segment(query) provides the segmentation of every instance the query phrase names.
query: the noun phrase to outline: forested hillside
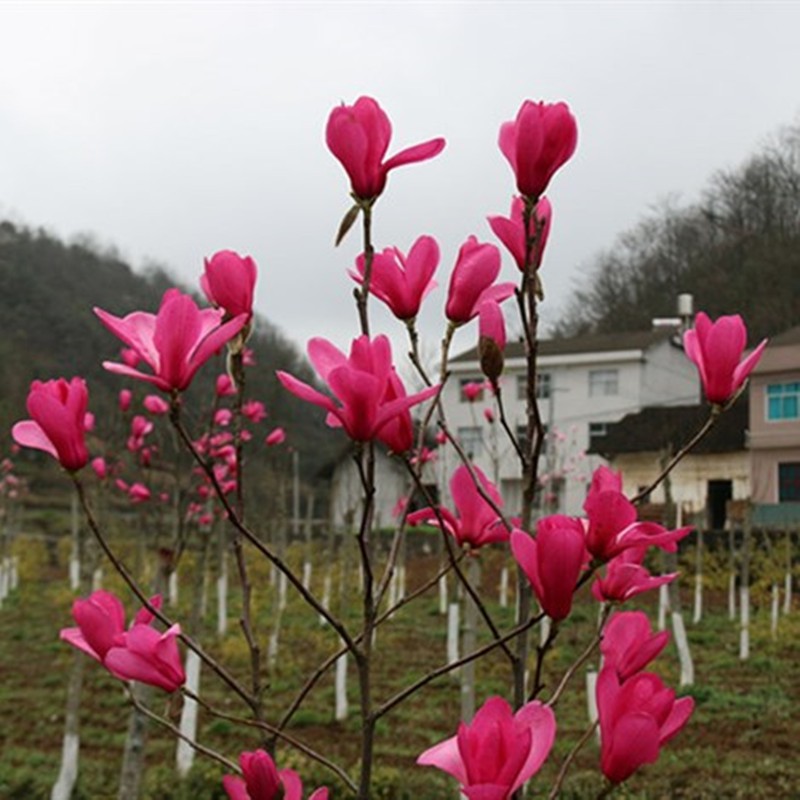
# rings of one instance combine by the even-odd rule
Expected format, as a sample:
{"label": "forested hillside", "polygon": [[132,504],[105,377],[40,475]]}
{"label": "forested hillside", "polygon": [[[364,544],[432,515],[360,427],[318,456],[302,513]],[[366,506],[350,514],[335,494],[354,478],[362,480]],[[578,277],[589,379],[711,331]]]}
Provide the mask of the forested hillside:
{"label": "forested hillside", "polygon": [[737,312],[745,317],[753,341],[786,329],[800,321],[800,125],[788,128],[738,168],[714,175],[698,203],[686,206],[666,204],[619,237],[612,248],[596,256],[581,287],[577,289],[556,332],[562,335],[593,331],[605,332],[648,328],[652,317],[674,315],[676,295],[685,291],[695,295],[695,308],[714,316]]}
{"label": "forested hillside", "polygon": [[[163,270],[154,269],[145,275],[134,272],[128,264],[87,244],[66,244],[42,230],[34,230],[0,221],[0,316],[3,333],[0,344],[0,430],[7,432],[14,421],[25,416],[25,400],[31,379],[81,375],[89,382],[92,409],[99,418],[113,408],[119,389],[131,382],[105,371],[101,364],[104,359],[117,360],[120,344],[100,323],[91,310],[96,305],[120,316],[135,310],[156,311],[164,290],[175,283]],[[282,390],[274,376],[275,369],[284,369],[313,382],[311,370],[292,344],[265,320],[259,318],[251,342],[258,364],[248,372],[247,396],[264,401],[269,412],[269,424],[286,426],[292,444],[300,450],[304,475],[312,475],[340,443],[324,425],[321,413]],[[224,354],[215,366],[206,365],[189,396],[200,404],[207,405],[217,371],[224,368]]]}

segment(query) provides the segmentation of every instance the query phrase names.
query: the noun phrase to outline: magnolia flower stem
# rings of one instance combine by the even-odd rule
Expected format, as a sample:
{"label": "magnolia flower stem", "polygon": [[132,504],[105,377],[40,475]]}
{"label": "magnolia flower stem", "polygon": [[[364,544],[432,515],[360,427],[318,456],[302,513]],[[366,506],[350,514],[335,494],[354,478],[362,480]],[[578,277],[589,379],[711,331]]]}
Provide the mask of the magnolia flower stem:
{"label": "magnolia flower stem", "polygon": [[517,626],[508,633],[459,659],[435,669],[405,689],[396,694],[376,709],[373,715],[376,720],[381,717],[408,697],[432,681],[490,652],[499,646],[503,646],[508,642],[524,633],[541,621],[543,615],[539,614],[531,618],[524,623]]}
{"label": "magnolia flower stem", "polygon": [[424,367],[419,352],[419,338],[414,319],[406,320],[406,327],[409,337],[411,348],[408,354],[410,361],[417,371],[426,386],[432,386],[433,384]]}
{"label": "magnolia flower stem", "polygon": [[[128,697],[132,704],[139,712],[171,732],[175,737],[184,741],[199,753],[216,761],[236,774],[242,774],[239,766],[214,750],[193,740],[184,734],[173,724],[167,719],[154,712],[138,700],[133,692],[126,686]],[[200,699],[190,694],[186,694],[201,703]]]}
{"label": "magnolia flower stem", "polygon": [[[82,484],[76,475],[73,475],[73,481],[76,487],[81,504],[89,526],[102,549],[116,570],[137,598],[148,611],[163,624],[169,628],[175,623],[159,609],[154,606],[110,547],[101,531],[87,500]],[[197,654],[205,664],[215,672],[250,708],[254,710],[254,699],[224,667],[202,649],[190,636],[182,632],[178,636],[183,643]]]}
{"label": "magnolia flower stem", "polygon": [[688,443],[681,448],[652,483],[634,496],[630,501],[634,504],[639,504],[656,488],[664,481],[678,463],[703,439],[714,426],[720,418],[722,409],[718,406],[712,406],[711,413],[705,422]]}
{"label": "magnolia flower stem", "polygon": [[327,620],[355,654],[356,648],[355,643],[343,623],[330,613],[303,585],[301,579],[297,577],[284,561],[259,540],[241,521],[222,490],[212,468],[198,452],[180,418],[180,406],[173,401],[170,416],[172,423],[177,429],[184,444],[207,476],[232,525],[239,531],[248,542],[283,573],[302,596],[306,603]]}
{"label": "magnolia flower stem", "polygon": [[602,640],[605,625],[610,614],[611,608],[611,604],[606,604],[603,609],[597,632],[593,639],[584,651],[579,657],[567,670],[564,674],[560,682],[547,703],[551,708],[555,706],[560,698],[569,682],[581,666],[588,660],[599,645]]}
{"label": "magnolia flower stem", "polygon": [[509,426],[505,412],[505,409],[502,397],[502,391],[499,384],[496,389],[496,397],[498,406],[500,423],[522,464],[524,464],[524,455],[516,437]]}
{"label": "magnolia flower stem", "polygon": [[[256,705],[254,712],[255,718],[262,721],[263,715],[261,668],[261,648],[253,629],[252,620],[252,588],[249,576],[240,531],[234,530],[233,548],[239,577],[242,599],[240,625],[250,653],[252,694]],[[243,487],[244,474],[242,430],[242,412],[246,379],[242,348],[229,353],[232,378],[237,390],[235,400],[234,427],[234,442],[236,453],[236,497],[238,518],[244,523],[245,514]]]}
{"label": "magnolia flower stem", "polygon": [[[537,264],[533,261],[534,247],[539,234],[538,228],[530,235],[530,227],[532,216],[538,226],[534,213],[535,199],[526,197],[524,201],[523,222],[526,235],[524,268],[517,298],[526,344],[527,384],[527,440],[522,459],[522,476],[523,499],[521,519],[521,528],[530,533],[536,488],[538,464],[544,439],[544,430],[536,396],[538,340],[537,282],[533,280]],[[527,635],[522,635],[517,642],[516,660],[513,666],[514,706],[519,709],[525,701],[525,669],[528,658],[529,643]],[[517,574],[518,598],[518,621],[526,619],[530,613],[531,601],[531,590],[527,578],[518,565]]]}
{"label": "magnolia flower stem", "polygon": [[370,331],[368,313],[368,301],[371,279],[374,250],[371,240],[371,214],[372,206],[370,202],[361,204],[362,214],[364,249],[364,272],[360,290],[356,290],[356,300],[362,334],[369,337]]}
{"label": "magnolia flower stem", "polygon": [[[309,678],[301,689],[297,696],[278,724],[277,729],[281,730],[286,727],[308,694],[321,677],[328,671],[349,648],[345,646],[340,648],[325,660]],[[402,598],[376,618],[374,627],[376,628],[402,607],[426,592],[438,583],[440,579],[452,569],[452,565],[448,563],[438,571],[436,575],[409,594]],[[362,633],[354,638],[357,645],[362,639]],[[464,553],[457,555],[458,562],[464,557]]]}
{"label": "magnolia flower stem", "polygon": [[579,752],[594,733],[598,726],[599,722],[594,722],[584,733],[564,760],[558,774],[555,782],[548,796],[548,800],[556,800],[560,793],[561,787],[568,771],[573,761]]}
{"label": "magnolia flower stem", "polygon": [[[278,728],[262,720],[251,720],[226,713],[217,709],[194,693],[184,688],[183,693],[186,697],[195,701],[213,716],[244,726],[258,728],[269,733],[274,737],[280,739],[324,766],[336,774],[353,792],[356,788],[355,784],[343,769],[307,745],[290,735],[285,733]],[[347,652],[345,647],[342,652]]]}
{"label": "magnolia flower stem", "polygon": [[557,621],[553,621],[544,643],[537,647],[537,657],[532,690],[528,699],[530,701],[534,701],[544,687],[542,680],[542,671],[545,658],[552,646],[558,634],[559,626]]}

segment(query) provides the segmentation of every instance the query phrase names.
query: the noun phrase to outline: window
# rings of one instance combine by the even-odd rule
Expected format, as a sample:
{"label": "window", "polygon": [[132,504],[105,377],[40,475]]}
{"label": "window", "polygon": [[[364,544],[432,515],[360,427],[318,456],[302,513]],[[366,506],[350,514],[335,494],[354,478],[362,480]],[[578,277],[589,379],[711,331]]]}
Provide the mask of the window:
{"label": "window", "polygon": [[779,502],[795,502],[800,501],[800,462],[794,462],[792,463],[782,463],[778,465],[778,481],[779,487],[778,498]]}
{"label": "window", "polygon": [[[536,395],[537,399],[546,399],[550,397],[551,391],[552,377],[550,373],[545,373],[537,372]],[[527,374],[522,374],[517,376],[517,399],[522,400],[527,400]]]}
{"label": "window", "polygon": [[481,377],[475,378],[461,378],[459,382],[459,398],[460,402],[478,402],[483,400],[485,384]]}
{"label": "window", "polygon": [[766,389],[766,415],[768,421],[797,420],[800,416],[800,382],[768,385]]}
{"label": "window", "polygon": [[589,449],[593,450],[595,445],[599,444],[600,440],[606,436],[608,432],[608,423],[604,422],[594,422],[589,424]]}
{"label": "window", "polygon": [[460,445],[468,457],[474,458],[482,452],[483,443],[481,429],[480,427],[459,427],[457,431],[457,435]]}
{"label": "window", "polygon": [[618,369],[599,369],[589,371],[589,396],[606,396],[618,394]]}

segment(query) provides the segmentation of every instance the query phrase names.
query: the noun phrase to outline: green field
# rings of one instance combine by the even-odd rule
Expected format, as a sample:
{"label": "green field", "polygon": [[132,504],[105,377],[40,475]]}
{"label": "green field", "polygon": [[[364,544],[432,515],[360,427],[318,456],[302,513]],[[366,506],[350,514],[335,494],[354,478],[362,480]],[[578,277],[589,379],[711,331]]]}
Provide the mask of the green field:
{"label": "green field", "polygon": [[[696,673],[696,713],[686,730],[663,751],[659,763],[644,770],[611,796],[635,798],[790,798],[800,796],[800,761],[795,754],[800,735],[800,610],[780,619],[777,642],[770,637],[767,585],[755,584],[750,660],[742,664],[738,657],[738,629],[728,618],[721,570],[713,571],[714,559],[709,555],[709,590],[706,594],[706,614],[699,625],[688,625]],[[55,564],[40,540],[20,538],[13,544],[21,563],[21,585],[0,610],[0,799],[13,800],[48,798],[59,768],[67,679],[73,660],[73,650],[58,640],[58,629],[72,624],[64,540]],[[459,684],[450,676],[431,683],[379,722],[375,798],[455,798],[455,784],[437,771],[413,765],[418,753],[456,730],[460,708]],[[81,715],[81,763],[76,798],[115,798],[128,714],[123,688],[92,661],[86,667]],[[379,702],[444,660],[445,626],[434,591],[402,609],[378,631],[375,687]],[[281,629],[281,647],[275,668],[267,675],[266,705],[270,719],[276,719],[293,696],[303,677],[336,647],[336,639],[290,590]],[[359,745],[355,669],[350,665],[350,718],[344,723],[333,722],[333,674],[325,675],[293,720],[292,733],[354,773]],[[151,800],[173,798],[223,798],[219,765],[200,758],[188,779],[181,784],[174,769],[174,740],[160,728],[150,726],[143,796]],[[546,796],[561,760],[587,727],[582,672],[557,708],[559,733],[553,753],[532,786],[531,797]],[[545,666],[546,685],[552,687],[590,639],[597,614],[595,604],[583,593],[571,618],[564,625]],[[237,589],[232,578],[229,630],[222,640],[213,635],[215,600],[212,589],[202,641],[246,682],[248,654],[236,623]],[[201,712],[201,740],[231,758],[258,745],[251,731]],[[596,742],[591,741],[579,756],[564,786],[563,798],[594,798],[602,787]],[[299,768],[309,789],[325,782],[336,798],[349,795],[330,772],[284,746],[278,752],[279,765]],[[490,609],[504,630],[512,626],[512,610],[498,608],[496,600],[501,551],[482,554],[482,580]],[[508,663],[496,653],[478,664],[479,703],[490,694],[507,692]],[[275,601],[265,566],[256,566],[254,599],[265,649]],[[245,714],[243,707],[205,671],[201,690],[211,703],[230,715]],[[408,591],[434,573],[438,560],[419,551],[409,563]],[[669,684],[677,684],[677,655],[672,644],[654,665]],[[355,628],[358,616],[354,572],[343,579],[346,614]],[[180,702],[154,692],[154,709],[177,721]],[[321,547],[311,586],[320,593],[325,557]],[[106,570],[108,588],[119,592],[133,608],[121,583]],[[181,608],[190,602],[190,580],[182,579]],[[290,560],[299,566],[300,547],[290,550]],[[685,609],[690,599],[689,581],[685,581]]]}

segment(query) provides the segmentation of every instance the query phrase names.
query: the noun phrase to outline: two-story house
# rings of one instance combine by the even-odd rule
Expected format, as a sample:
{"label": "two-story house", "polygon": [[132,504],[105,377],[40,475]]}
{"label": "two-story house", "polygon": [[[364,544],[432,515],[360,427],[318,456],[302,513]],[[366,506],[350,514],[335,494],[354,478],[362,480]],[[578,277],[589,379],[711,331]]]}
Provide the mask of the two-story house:
{"label": "two-story house", "polygon": [[[676,326],[641,332],[598,334],[540,341],[538,351],[538,401],[548,433],[539,472],[542,477],[539,503],[549,511],[579,515],[593,468],[603,461],[597,456],[586,456],[590,443],[605,435],[609,424],[646,406],[690,404],[699,401],[699,383],[695,367],[685,356]],[[488,388],[472,402],[462,392],[466,383],[483,381],[475,348],[451,359],[451,376],[442,395],[449,427],[478,466],[499,485],[507,507],[514,513],[521,508],[522,487],[520,463],[511,443],[496,421],[496,402]],[[520,437],[526,431],[526,363],[523,342],[509,342],[505,356],[505,369],[501,381],[503,401],[509,426]],[[495,416],[494,422],[487,419],[486,408]]]}
{"label": "two-story house", "polygon": [[749,420],[751,463],[752,499],[755,504],[769,504],[800,501],[800,325],[770,340],[750,378],[750,413]]}

